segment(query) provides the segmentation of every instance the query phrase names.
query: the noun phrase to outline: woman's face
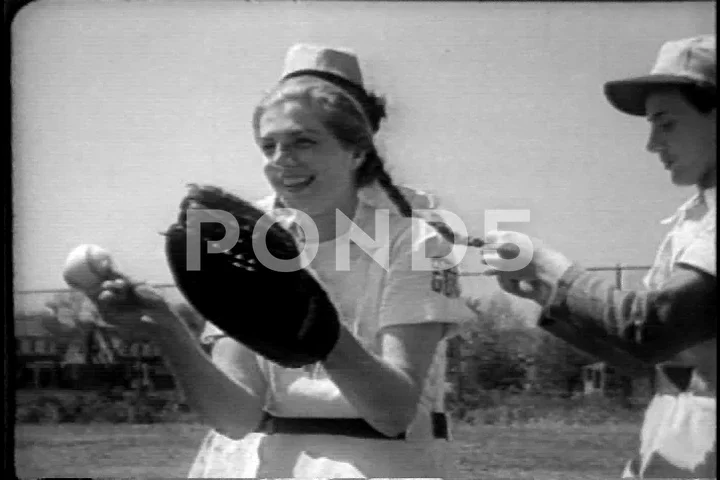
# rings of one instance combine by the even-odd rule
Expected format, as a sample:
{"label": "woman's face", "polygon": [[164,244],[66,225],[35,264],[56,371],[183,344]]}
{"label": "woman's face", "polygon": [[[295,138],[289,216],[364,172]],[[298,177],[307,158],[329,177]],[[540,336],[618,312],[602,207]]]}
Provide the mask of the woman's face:
{"label": "woman's face", "polygon": [[321,120],[322,111],[306,102],[298,100],[284,100],[272,105],[265,110],[259,120],[256,140],[262,151],[265,159],[264,172],[272,187],[288,207],[299,209],[308,214],[328,213],[356,196],[354,173],[362,161],[362,155],[340,143],[323,124]]}
{"label": "woman's face", "polygon": [[651,130],[647,148],[651,152],[658,154],[665,168],[671,172],[672,183],[679,186],[697,185],[704,189],[716,185],[717,152],[716,139],[716,110],[706,114],[698,112],[679,91],[658,91],[650,95],[646,101],[647,117],[651,124]]}

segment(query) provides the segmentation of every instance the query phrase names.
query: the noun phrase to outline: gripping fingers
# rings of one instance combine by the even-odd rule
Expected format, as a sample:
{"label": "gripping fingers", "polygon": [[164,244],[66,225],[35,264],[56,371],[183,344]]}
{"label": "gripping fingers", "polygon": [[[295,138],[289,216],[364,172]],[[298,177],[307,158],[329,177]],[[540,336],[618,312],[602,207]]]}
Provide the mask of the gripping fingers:
{"label": "gripping fingers", "polygon": [[511,294],[525,298],[534,298],[537,290],[531,281],[512,274],[512,272],[507,272],[495,269],[489,269],[482,273],[486,276],[492,276],[496,278],[501,289]]}
{"label": "gripping fingers", "polygon": [[121,301],[126,301],[129,295],[130,284],[123,279],[116,279],[103,282],[101,291],[98,297],[99,300],[104,302]]}
{"label": "gripping fingers", "polygon": [[535,295],[535,289],[531,283],[517,278],[513,278],[506,276],[498,276],[498,281],[501,288],[505,291],[511,294],[524,298],[532,299]]}
{"label": "gripping fingers", "polygon": [[[128,277],[120,277],[110,280],[103,283],[101,292],[98,297],[98,301],[108,304],[122,304],[127,306],[136,305],[139,307],[147,307],[145,300],[147,292],[152,289],[142,282],[132,282]],[[160,299],[159,295],[153,294],[154,300]]]}

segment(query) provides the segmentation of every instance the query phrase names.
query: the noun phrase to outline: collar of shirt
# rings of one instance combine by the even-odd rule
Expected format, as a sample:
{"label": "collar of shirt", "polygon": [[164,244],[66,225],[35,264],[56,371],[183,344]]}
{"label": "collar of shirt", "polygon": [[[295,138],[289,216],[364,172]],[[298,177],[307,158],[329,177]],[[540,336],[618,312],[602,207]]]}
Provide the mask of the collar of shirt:
{"label": "collar of shirt", "polygon": [[[377,182],[373,183],[360,189],[358,193],[358,198],[361,206],[367,206],[377,209],[387,208],[395,213],[399,213],[397,208],[384,190]],[[430,210],[438,208],[438,198],[434,195],[414,188],[403,186],[397,187],[413,209],[426,209]],[[278,207],[277,200],[277,196],[273,194],[262,199],[257,204],[260,208],[267,211],[272,210]],[[275,212],[275,216],[278,220],[292,222],[295,216],[288,212],[284,212],[280,210]]]}
{"label": "collar of shirt", "polygon": [[[385,191],[376,181],[369,185],[361,188],[358,192],[359,204],[353,219],[353,226],[364,222],[368,212],[380,209],[387,209],[394,213],[400,213]],[[277,195],[273,194],[262,199],[256,204],[265,211],[273,211],[274,217],[281,225],[296,234],[300,233],[295,226],[295,214],[290,210],[278,209]],[[438,208],[438,198],[434,195],[414,188],[398,185],[397,187],[413,209],[433,210]],[[338,241],[351,235],[352,227],[344,234],[332,241]],[[303,243],[306,239],[299,238]]]}
{"label": "collar of shirt", "polygon": [[707,205],[708,211],[714,212],[716,209],[716,187],[713,187],[705,189],[701,189],[694,195],[679,207],[674,214],[662,220],[661,223],[664,224],[680,223],[684,220],[689,210],[699,205],[703,204]]}
{"label": "collar of shirt", "polygon": [[[383,188],[376,182],[373,183],[363,188],[359,191],[359,198],[361,202],[376,209],[386,208],[397,213],[399,213],[396,207]],[[438,198],[434,195],[414,188],[403,186],[397,186],[400,192],[408,202],[413,209],[434,209],[438,208]]]}
{"label": "collar of shirt", "polygon": [[716,194],[717,188],[715,187],[704,190],[704,198],[709,210],[714,211],[716,210]]}

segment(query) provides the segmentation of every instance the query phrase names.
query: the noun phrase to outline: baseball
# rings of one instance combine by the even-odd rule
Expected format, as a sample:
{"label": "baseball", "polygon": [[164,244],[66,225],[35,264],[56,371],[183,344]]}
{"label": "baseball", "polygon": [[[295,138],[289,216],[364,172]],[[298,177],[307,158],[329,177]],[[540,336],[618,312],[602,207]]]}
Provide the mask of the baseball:
{"label": "baseball", "polygon": [[498,247],[497,252],[500,257],[507,260],[514,259],[520,255],[520,247],[512,243],[504,243]]}
{"label": "baseball", "polygon": [[96,245],[84,244],[77,247],[71,251],[66,260],[63,272],[63,277],[65,281],[70,287],[86,292],[92,292],[100,288],[103,282],[110,278],[113,265],[112,257],[108,251]]}

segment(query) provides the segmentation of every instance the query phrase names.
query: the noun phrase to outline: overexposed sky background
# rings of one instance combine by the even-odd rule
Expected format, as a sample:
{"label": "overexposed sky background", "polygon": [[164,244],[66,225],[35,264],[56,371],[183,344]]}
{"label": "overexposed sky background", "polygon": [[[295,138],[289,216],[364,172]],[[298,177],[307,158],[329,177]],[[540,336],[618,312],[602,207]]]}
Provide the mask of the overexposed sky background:
{"label": "overexposed sky background", "polygon": [[472,233],[482,234],[485,209],[530,209],[531,222],[501,225],[538,236],[586,265],[649,264],[666,228],[660,224],[693,190],[674,188],[656,157],[644,151],[648,127],[646,120],[623,115],[611,108],[601,93],[603,81],[649,71],[660,45],[667,40],[714,31],[714,2],[640,3],[229,2],[225,1],[126,2],[38,1],[22,9],[12,25],[14,251],[15,289],[65,288],[60,272],[67,253],[79,243],[97,243],[111,250],[128,274],[153,282],[170,282],[160,232],[173,221],[187,182],[215,183],[252,199],[270,192],[261,172],[261,156],[251,136],[250,120],[253,106],[278,78],[286,48],[299,41],[352,48],[360,55],[368,87],[388,97],[390,113],[378,141],[396,181],[437,193],[446,208],[460,215]]}

